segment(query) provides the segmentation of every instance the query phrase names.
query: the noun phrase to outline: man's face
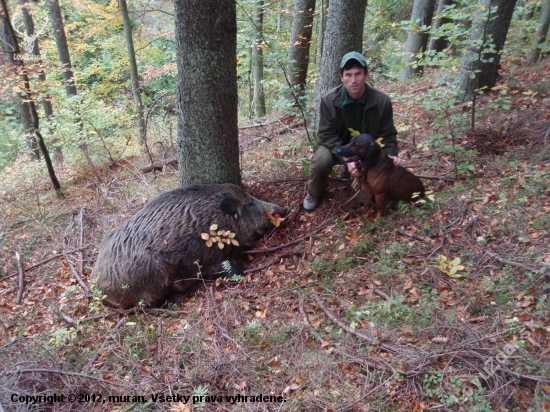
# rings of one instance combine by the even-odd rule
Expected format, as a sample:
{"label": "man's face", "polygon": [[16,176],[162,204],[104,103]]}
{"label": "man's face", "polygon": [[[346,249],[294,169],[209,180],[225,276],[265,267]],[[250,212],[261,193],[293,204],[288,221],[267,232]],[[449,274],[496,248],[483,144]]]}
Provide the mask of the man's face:
{"label": "man's face", "polygon": [[365,82],[368,78],[368,75],[363,68],[354,67],[348,70],[344,70],[340,76],[341,80],[349,95],[352,99],[357,100],[361,98],[365,90]]}

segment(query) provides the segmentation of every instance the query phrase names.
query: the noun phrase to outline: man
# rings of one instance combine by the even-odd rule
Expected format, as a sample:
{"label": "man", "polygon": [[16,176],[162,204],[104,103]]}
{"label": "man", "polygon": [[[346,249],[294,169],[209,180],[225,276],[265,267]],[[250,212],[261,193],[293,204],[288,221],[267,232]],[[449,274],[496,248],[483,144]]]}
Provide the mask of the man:
{"label": "man", "polygon": [[[396,165],[401,166],[405,163],[398,157],[397,132],[393,120],[393,111],[390,98],[385,94],[366,84],[368,77],[368,70],[366,60],[360,53],[350,52],[343,56],[340,66],[340,78],[343,84],[328,91],[321,99],[319,128],[317,141],[319,146],[311,161],[308,185],[308,192],[303,201],[303,210],[310,212],[317,208],[326,190],[328,177],[334,165],[343,161],[337,154],[338,149],[349,142],[351,138],[350,128],[360,133],[368,133],[377,139],[382,138],[381,143],[386,154],[391,157]],[[355,177],[361,176],[353,168],[353,164],[348,164],[349,169]]]}

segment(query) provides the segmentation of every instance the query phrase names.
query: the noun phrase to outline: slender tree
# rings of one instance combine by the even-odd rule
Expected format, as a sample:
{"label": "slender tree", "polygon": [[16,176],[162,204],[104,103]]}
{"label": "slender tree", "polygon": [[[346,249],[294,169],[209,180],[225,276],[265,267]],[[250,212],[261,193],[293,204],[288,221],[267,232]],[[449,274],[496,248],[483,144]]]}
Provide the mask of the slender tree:
{"label": "slender tree", "polygon": [[54,31],[54,36],[58,53],[58,57],[62,65],[62,76],[64,80],[66,95],[69,97],[77,95],[77,91],[72,70],[72,66],[70,56],[63,20],[58,0],[48,0],[48,5]]}
{"label": "slender tree", "polygon": [[[49,176],[54,188],[60,197],[62,193],[61,187],[56,175],[49,153],[39,128],[39,119],[34,100],[33,100],[27,68],[23,60],[14,60],[16,66],[18,66],[18,72],[20,76],[23,90],[23,98],[26,99],[29,104],[29,108],[32,121],[33,132],[36,138],[37,142],[45,161]],[[9,35],[12,39],[15,39],[15,32],[10,21],[8,8],[5,0],[0,0],[2,5],[2,15],[3,23],[7,28]],[[14,41],[12,45],[15,53],[15,55],[22,55],[17,41]]]}
{"label": "slender tree", "polygon": [[505,42],[515,6],[516,0],[478,0],[478,11],[474,17],[468,41],[469,45],[462,59],[459,77],[459,86],[462,91],[461,98],[465,100],[472,97],[476,89],[491,88],[495,85],[499,70],[501,52]]}
{"label": "slender tree", "polygon": [[136,58],[132,34],[132,27],[127,5],[126,0],[118,0],[123,21],[127,51],[129,63],[133,97],[136,108],[136,112],[138,116],[138,126],[140,138],[140,142],[143,146],[145,143],[145,128],[144,111],[141,97],[138,71]]}
{"label": "slender tree", "polygon": [[[37,34],[32,12],[31,7],[27,0],[22,1],[23,6],[22,11],[27,36],[36,36]],[[41,57],[38,37],[36,39],[33,46],[32,54],[36,60],[39,80],[44,85],[46,81],[46,74],[44,69],[40,67]],[[52,140],[51,143],[54,148],[54,162],[57,167],[63,167],[64,163],[63,153],[62,149],[57,140]],[[45,119],[51,119],[53,116],[53,108],[50,96],[44,95],[41,100],[42,107],[44,111],[44,115]]]}
{"label": "slender tree", "polygon": [[315,10],[315,0],[296,0],[292,25],[290,44],[288,59],[288,67],[287,71],[291,85],[297,87],[303,91],[306,87],[306,82],[312,33],[313,21]]}
{"label": "slender tree", "polygon": [[[436,14],[436,18],[433,24],[433,31],[435,32],[439,29],[446,24],[452,23],[451,19],[441,16],[446,7],[452,6],[455,2],[455,0],[439,0]],[[436,52],[442,52],[447,48],[448,44],[448,40],[443,36],[435,34],[431,36],[429,45],[428,50]]]}
{"label": "slender tree", "polygon": [[535,34],[531,51],[528,54],[526,58],[527,63],[530,64],[536,63],[539,59],[541,50],[541,46],[546,40],[550,24],[550,0],[546,0],[542,10],[538,25],[539,25],[537,32]]}
{"label": "slender tree", "polygon": [[251,47],[252,49],[252,69],[254,85],[254,99],[253,97],[255,111],[255,115],[257,118],[264,117],[266,113],[265,97],[263,85],[263,72],[264,68],[263,53],[263,45],[264,41],[263,36],[263,23],[265,10],[264,5],[264,0],[255,0],[254,24],[255,38]]}
{"label": "slender tree", "polygon": [[315,113],[313,123],[314,128],[317,129],[319,105],[322,95],[331,88],[337,86],[340,82],[339,67],[342,56],[351,51],[362,52],[362,39],[364,26],[365,12],[367,1],[363,0],[331,0],[328,14],[327,25],[323,47],[320,76],[316,84],[315,91]]}
{"label": "slender tree", "polygon": [[435,0],[414,0],[411,18],[412,27],[408,34],[402,61],[406,65],[400,71],[400,81],[405,82],[422,73],[423,66],[418,64],[419,60],[417,56],[421,51],[426,51],[428,46],[429,34],[424,28],[431,26],[435,5]]}
{"label": "slender tree", "polygon": [[236,46],[236,0],[175,0],[175,30],[178,73],[177,96],[179,162],[179,182],[181,186],[202,183],[219,183],[228,182],[240,184],[238,133],[238,112]]}
{"label": "slender tree", "polygon": [[[35,138],[34,137],[33,128],[29,104],[24,97],[20,95],[15,98],[15,103],[17,107],[17,111],[20,117],[21,124],[27,145],[30,160],[40,160],[40,152]],[[2,39],[7,48],[5,55],[7,56],[6,61],[12,66],[17,66],[16,62],[15,45],[17,42],[17,38],[12,36],[7,24],[2,24]]]}

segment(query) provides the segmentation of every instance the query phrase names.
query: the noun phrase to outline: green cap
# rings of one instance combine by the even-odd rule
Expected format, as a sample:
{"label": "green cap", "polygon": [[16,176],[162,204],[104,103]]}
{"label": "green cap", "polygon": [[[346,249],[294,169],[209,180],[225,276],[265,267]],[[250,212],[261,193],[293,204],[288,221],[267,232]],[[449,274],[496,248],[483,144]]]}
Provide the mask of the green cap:
{"label": "green cap", "polygon": [[367,64],[365,58],[360,53],[356,52],[349,52],[342,57],[342,60],[340,65],[340,69],[344,68],[345,65],[351,60],[355,60],[359,62],[359,64],[365,68],[367,68]]}

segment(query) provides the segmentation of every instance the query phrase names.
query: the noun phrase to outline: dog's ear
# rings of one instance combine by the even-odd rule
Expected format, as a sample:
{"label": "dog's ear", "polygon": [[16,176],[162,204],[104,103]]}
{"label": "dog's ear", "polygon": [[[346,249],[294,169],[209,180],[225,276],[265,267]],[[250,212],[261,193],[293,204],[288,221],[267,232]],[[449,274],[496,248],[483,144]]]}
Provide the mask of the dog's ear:
{"label": "dog's ear", "polygon": [[365,158],[363,163],[363,167],[367,170],[371,168],[377,164],[380,158],[381,149],[378,143],[373,139],[369,139],[367,156]]}

